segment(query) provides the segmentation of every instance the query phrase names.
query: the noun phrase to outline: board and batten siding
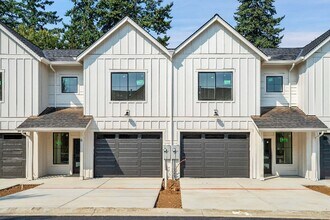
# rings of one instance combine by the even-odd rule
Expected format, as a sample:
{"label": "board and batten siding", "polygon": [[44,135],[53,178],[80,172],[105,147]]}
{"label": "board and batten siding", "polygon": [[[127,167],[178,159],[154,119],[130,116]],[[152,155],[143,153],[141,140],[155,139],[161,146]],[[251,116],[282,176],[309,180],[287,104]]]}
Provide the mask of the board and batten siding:
{"label": "board and batten siding", "polygon": [[[167,55],[145,37],[130,24],[126,24],[114,33],[100,45],[87,55],[84,61],[85,99],[85,114],[93,116],[95,120],[97,129],[101,130],[116,129],[146,129],[146,130],[163,127],[160,123],[166,123],[165,117],[169,116],[169,96],[170,92],[168,87],[172,64]],[[145,72],[145,101],[111,101],[111,72]],[[130,111],[130,115],[137,120],[129,124],[127,117],[123,117],[128,108]]]}
{"label": "board and batten siding", "polygon": [[15,130],[18,125],[31,115],[38,115],[41,109],[40,100],[40,81],[39,83],[41,65],[38,60],[32,56],[22,47],[2,30],[0,30],[0,69],[3,73],[3,99],[0,103],[0,130]]}
{"label": "board and batten siding", "polygon": [[[65,107],[82,107],[84,102],[84,87],[83,70],[83,66],[68,66],[62,67],[56,66],[54,67],[56,74],[53,71],[49,72],[48,89],[48,106]],[[62,77],[78,77],[78,84],[77,93],[62,93],[62,89],[61,85],[62,81]],[[55,81],[55,75],[56,77],[56,84]],[[55,99],[55,94],[56,94],[56,102]],[[55,92],[55,86],[56,88],[56,93]]]}
{"label": "board and batten siding", "polygon": [[[291,66],[280,66],[263,66],[261,70],[261,107],[274,106],[289,106],[291,101],[291,106],[297,106],[298,100],[298,74],[296,69],[290,72],[290,77],[289,72]],[[283,76],[283,92],[277,93],[279,92],[266,92],[266,76]],[[290,83],[291,84],[291,92],[290,90]],[[290,98],[290,91],[292,96]]]}
{"label": "board and batten siding", "polygon": [[[260,111],[260,74],[261,58],[253,52],[237,38],[222,26],[218,23],[215,23],[195,39],[173,58],[174,68],[174,117],[189,117],[194,121],[202,117],[212,117],[216,108],[220,117],[249,117],[252,115],[259,115]],[[233,71],[233,101],[198,101],[198,72],[205,71]]]}
{"label": "board and batten siding", "polygon": [[329,128],[330,126],[330,41],[308,59],[299,69],[300,76],[299,83],[299,106],[306,114],[311,115],[315,115],[319,117]]}

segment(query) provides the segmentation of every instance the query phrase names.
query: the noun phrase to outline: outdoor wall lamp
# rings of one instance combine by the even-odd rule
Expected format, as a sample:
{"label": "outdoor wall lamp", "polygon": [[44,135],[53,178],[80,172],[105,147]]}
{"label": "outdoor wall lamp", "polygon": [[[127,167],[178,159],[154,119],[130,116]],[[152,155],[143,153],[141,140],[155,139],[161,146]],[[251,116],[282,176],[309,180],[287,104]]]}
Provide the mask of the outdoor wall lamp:
{"label": "outdoor wall lamp", "polygon": [[127,109],[124,115],[125,117],[129,117],[130,115],[130,111],[131,110]]}
{"label": "outdoor wall lamp", "polygon": [[217,109],[214,109],[214,117],[219,117],[219,114]]}

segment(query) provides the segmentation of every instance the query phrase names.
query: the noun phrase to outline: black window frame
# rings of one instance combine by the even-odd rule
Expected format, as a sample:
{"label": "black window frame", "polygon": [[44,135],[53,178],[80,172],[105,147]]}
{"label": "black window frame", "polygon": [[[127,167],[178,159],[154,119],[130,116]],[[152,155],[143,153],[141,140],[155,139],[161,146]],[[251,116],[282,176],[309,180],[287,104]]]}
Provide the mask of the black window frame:
{"label": "black window frame", "polygon": [[[267,76],[266,77],[266,92],[269,93],[283,93],[284,82],[283,81],[283,76],[273,75],[275,76],[269,75]],[[279,91],[274,89],[274,91],[270,91],[268,84],[268,79],[270,78],[280,78],[281,80],[281,90]]]}
{"label": "black window frame", "polygon": [[[276,155],[275,158],[276,164],[284,165],[288,165],[293,164],[293,136],[292,132],[276,132],[275,135],[276,150],[275,148]],[[290,148],[291,152],[290,153],[290,162],[286,162],[285,159],[285,149],[289,147],[285,147],[283,143],[283,147],[281,150],[280,148],[278,140],[278,135],[281,134],[289,134],[291,138],[290,145],[291,145]],[[279,162],[279,159],[283,158],[283,162]],[[283,155],[280,155],[279,152],[282,151],[283,153]]]}
{"label": "black window frame", "polygon": [[[54,132],[53,135],[53,164],[56,165],[68,165],[70,160],[70,136],[68,132]],[[67,152],[62,152],[62,149],[60,149],[61,158],[61,162],[57,162],[56,159],[55,154],[57,153],[55,146],[55,135],[57,135],[58,134],[63,134],[68,137],[67,142]],[[62,155],[67,155],[67,161],[63,162],[62,161]]]}
{"label": "black window frame", "polygon": [[0,70],[0,101],[1,103],[4,99],[4,96],[3,98],[4,94],[4,71],[2,70]]}
{"label": "black window frame", "polygon": [[[78,89],[79,81],[78,76],[61,76],[61,93],[68,94],[76,94],[78,93]],[[64,81],[62,80],[66,78],[72,79],[76,79],[77,84],[76,87],[76,91],[74,92],[69,91],[69,92],[64,91],[63,81],[64,83]]]}
{"label": "black window frame", "polygon": [[[234,73],[233,71],[212,71],[208,72],[204,71],[206,72],[198,72],[198,100],[201,101],[217,101],[226,102],[230,102],[234,101],[234,87],[233,83]],[[231,95],[230,99],[225,99],[217,98],[218,95],[218,97],[222,96],[218,94],[216,92],[217,86],[217,75],[221,75],[219,74],[230,74],[231,76]],[[204,74],[214,74],[214,98],[209,98],[201,97],[201,85],[200,87],[201,81],[201,75]]]}
{"label": "black window frame", "polygon": [[[111,72],[111,83],[110,87],[111,95],[111,101],[133,101],[145,101],[146,99],[146,72],[138,71],[134,72]],[[115,93],[113,89],[114,85],[114,81],[113,79],[114,75],[126,75],[127,80],[126,85],[127,88],[126,93],[126,98],[122,98],[120,99],[114,96]],[[132,91],[129,90],[131,85],[130,84],[130,74],[131,76],[134,74],[143,74],[143,85],[141,85],[141,88],[143,88],[143,98],[134,98],[134,96],[132,96]]]}

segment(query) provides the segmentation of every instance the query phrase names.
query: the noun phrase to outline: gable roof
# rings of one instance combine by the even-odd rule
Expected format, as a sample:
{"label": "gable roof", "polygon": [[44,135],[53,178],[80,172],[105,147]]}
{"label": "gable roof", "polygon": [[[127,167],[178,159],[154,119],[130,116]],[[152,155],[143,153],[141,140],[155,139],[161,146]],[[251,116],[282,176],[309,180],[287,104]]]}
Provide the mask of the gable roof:
{"label": "gable roof", "polygon": [[256,47],[250,42],[240,34],[228,23],[217,14],[215,16],[208,21],[203,25],[189,37],[176,48],[173,55],[177,54],[190,43],[196,38],[200,35],[213,24],[217,22],[221,24],[223,26],[235,36],[244,43],[250,48],[264,60],[268,60],[268,57],[261,50]]}
{"label": "gable roof", "polygon": [[35,45],[24,37],[17,33],[17,32],[10,28],[0,21],[0,29],[1,29],[6,33],[16,40],[18,44],[19,44],[28,51],[35,57],[39,60],[41,60],[42,57],[44,57],[43,51],[37,46]]}
{"label": "gable roof", "polygon": [[314,40],[308,44],[304,47],[300,56],[305,57],[305,59],[306,59],[313,54],[325,44],[330,41],[330,29],[324,33]]}
{"label": "gable roof", "polygon": [[46,58],[50,61],[76,61],[76,57],[84,50],[78,49],[66,49],[62,50],[56,49],[54,50],[43,50],[43,52]]}
{"label": "gable roof", "polygon": [[302,50],[302,48],[261,48],[262,51],[269,57],[271,61],[286,60],[296,60],[300,54]]}
{"label": "gable roof", "polygon": [[111,35],[117,31],[118,29],[126,24],[130,24],[131,25],[141,33],[154,44],[166,54],[170,57],[171,57],[171,55],[167,49],[166,47],[165,47],[156,39],[149,33],[146,31],[131,19],[129,17],[125,17],[106,33],[89,47],[85,50],[77,57],[77,61],[81,61],[83,57],[84,57],[91,51],[99,45],[106,39]]}

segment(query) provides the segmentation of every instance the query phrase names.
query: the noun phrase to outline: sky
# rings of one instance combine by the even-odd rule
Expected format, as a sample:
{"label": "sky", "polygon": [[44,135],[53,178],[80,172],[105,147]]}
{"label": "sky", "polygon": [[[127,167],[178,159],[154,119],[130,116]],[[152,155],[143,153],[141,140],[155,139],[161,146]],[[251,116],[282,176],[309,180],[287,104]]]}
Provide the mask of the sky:
{"label": "sky", "polygon": [[[280,25],[286,29],[283,31],[284,37],[282,41],[281,47],[300,47],[305,45],[329,29],[330,29],[330,0],[275,0],[275,4],[278,16],[286,16]],[[172,27],[168,32],[168,34],[171,38],[169,43],[169,47],[176,47],[207,21],[216,14],[218,14],[230,24],[234,27],[236,24],[233,16],[239,4],[237,0],[164,0],[164,3],[174,2],[172,13],[173,18],[171,23]],[[63,22],[68,22],[68,18],[64,17],[65,12],[73,6],[70,0],[54,0],[55,3],[49,9],[57,11],[59,16],[64,18]]]}

